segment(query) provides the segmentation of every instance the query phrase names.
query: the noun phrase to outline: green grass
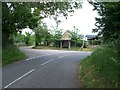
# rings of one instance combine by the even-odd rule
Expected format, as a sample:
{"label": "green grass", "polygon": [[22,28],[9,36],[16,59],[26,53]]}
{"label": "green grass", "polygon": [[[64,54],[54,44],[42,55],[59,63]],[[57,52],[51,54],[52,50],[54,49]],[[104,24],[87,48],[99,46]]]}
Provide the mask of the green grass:
{"label": "green grass", "polygon": [[36,49],[42,49],[55,50],[60,50],[60,48],[53,47],[47,46],[36,46],[31,48]]}
{"label": "green grass", "polygon": [[118,86],[118,66],[117,51],[115,49],[104,47],[102,47],[98,49],[94,52],[93,52],[91,56],[89,56],[80,62],[80,78],[82,81],[83,87],[90,88],[117,88]]}
{"label": "green grass", "polygon": [[80,48],[79,51],[95,51],[96,49],[97,48],[88,47],[86,48]]}
{"label": "green grass", "polygon": [[86,48],[74,47],[69,48],[71,49],[65,48],[60,49],[62,48],[60,48],[47,46],[35,46],[37,47],[33,47],[33,49],[42,49],[55,50],[65,50],[78,51],[94,51],[96,49],[94,48],[88,48],[90,47]]}
{"label": "green grass", "polygon": [[10,46],[6,48],[3,48],[2,51],[2,64],[3,66],[7,64],[9,64],[16,61],[25,59],[26,57],[26,55],[22,52],[15,46]]}

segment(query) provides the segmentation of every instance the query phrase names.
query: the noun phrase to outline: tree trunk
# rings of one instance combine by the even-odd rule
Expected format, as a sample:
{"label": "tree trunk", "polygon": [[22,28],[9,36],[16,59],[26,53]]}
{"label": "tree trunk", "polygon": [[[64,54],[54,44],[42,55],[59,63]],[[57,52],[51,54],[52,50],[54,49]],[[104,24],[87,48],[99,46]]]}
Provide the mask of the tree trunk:
{"label": "tree trunk", "polygon": [[36,38],[38,38],[36,33],[35,35],[35,46],[38,46],[38,39]]}

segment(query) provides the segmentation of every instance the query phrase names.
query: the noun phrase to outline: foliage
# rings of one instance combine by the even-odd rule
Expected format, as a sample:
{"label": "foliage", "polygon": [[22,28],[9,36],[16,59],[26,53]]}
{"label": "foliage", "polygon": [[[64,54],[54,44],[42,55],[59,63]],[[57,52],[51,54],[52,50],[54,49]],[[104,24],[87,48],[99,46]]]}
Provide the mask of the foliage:
{"label": "foliage", "polygon": [[120,64],[118,60],[119,54],[119,47],[120,41],[119,43],[120,35],[120,3],[116,2],[89,2],[94,6],[94,10],[97,10],[100,17],[98,18],[96,18],[96,24],[94,24],[98,27],[95,29],[93,29],[93,32],[99,32],[99,36],[100,35],[102,34],[103,38],[103,43],[102,47],[101,47],[91,54],[91,56],[87,57],[85,60],[81,61],[81,70],[80,72],[83,83],[84,86],[90,88],[117,88],[120,83],[118,79],[119,77],[119,73],[118,69],[119,64]]}
{"label": "foliage", "polygon": [[26,55],[22,52],[15,46],[7,46],[7,47],[2,49],[2,65],[5,65],[19,60],[27,58],[26,57]]}
{"label": "foliage", "polygon": [[32,17],[31,10],[28,5],[30,3],[20,3],[10,2],[12,3],[3,2],[2,5],[2,12],[3,10],[2,15],[3,13],[2,18],[2,30],[3,42],[4,40],[3,44],[2,42],[3,46],[6,46],[13,43],[13,35],[14,35],[19,31],[22,29],[28,27],[26,26],[31,26],[30,22],[31,24],[31,22],[35,24],[35,19]]}
{"label": "foliage", "polygon": [[[57,17],[61,14],[66,17],[68,16],[68,12],[73,12],[74,10],[72,9],[77,8],[79,8],[81,6],[80,3],[72,2],[36,2],[32,3],[28,2],[3,2],[2,5],[2,20],[3,18],[2,23],[2,35],[4,40],[3,41],[5,42],[1,43],[4,45],[2,46],[6,46],[13,43],[13,35],[17,33],[19,31],[21,32],[22,29],[27,27],[28,25],[29,27],[29,28],[33,29],[33,28],[37,27],[37,21],[40,19],[42,19],[49,16],[55,15],[55,17]],[[33,12],[30,10],[34,9],[34,11]]]}
{"label": "foliage", "polygon": [[54,37],[54,41],[55,45],[53,46],[60,47],[60,40],[62,36],[62,31],[60,30],[56,30]]}
{"label": "foliage", "polygon": [[[97,22],[96,23],[97,28],[92,31],[97,32],[100,30],[101,30],[99,34],[102,34],[103,36],[103,38],[104,42],[102,43],[107,43],[110,48],[115,46],[116,47],[115,51],[116,49],[117,53],[116,55],[118,56],[116,56],[119,61],[120,57],[120,54],[119,56],[120,50],[120,2],[108,2],[110,3],[106,2],[103,2],[99,3],[101,2],[97,3],[91,2],[91,4],[95,7],[94,10],[97,10],[99,15],[100,15],[100,18],[96,18]],[[120,62],[117,63],[120,65]],[[120,77],[120,72],[119,75]],[[119,82],[120,84],[120,81]]]}
{"label": "foliage", "polygon": [[15,45],[20,46],[28,45],[26,46],[30,45],[34,45],[35,39],[35,35],[32,35],[32,33],[26,32],[24,33],[27,35],[20,34],[22,33],[17,32],[17,33],[18,34],[14,35],[13,40]]}
{"label": "foliage", "polygon": [[29,39],[29,45],[30,45],[34,46],[35,44],[35,35],[31,35]]}
{"label": "foliage", "polygon": [[25,33],[26,35],[24,39],[26,45],[29,46],[30,37],[32,33],[26,32]]}
{"label": "foliage", "polygon": [[117,88],[118,86],[118,64],[117,53],[115,49],[114,48],[110,48],[107,46],[102,47],[98,48],[95,52],[93,52],[91,56],[89,56],[80,62],[81,67],[80,70],[80,76],[82,80],[83,86],[87,88]]}
{"label": "foliage", "polygon": [[90,3],[94,6],[94,10],[97,10],[99,15],[101,16],[98,18],[96,18],[97,22],[96,23],[97,28],[92,30],[94,31],[95,32],[101,31],[99,33],[99,34],[103,34],[104,41],[114,41],[114,42],[119,38],[120,30],[120,2],[105,2],[97,3],[99,2],[95,3],[94,2]]}
{"label": "foliage", "polygon": [[48,41],[47,39],[49,36],[50,35],[47,28],[47,25],[40,20],[39,19],[38,26],[37,27],[33,29],[33,30],[35,34],[35,46],[41,45],[42,42],[44,44],[42,45],[47,45]]}
{"label": "foliage", "polygon": [[74,28],[72,32],[70,33],[72,34],[71,41],[71,45],[74,47],[81,47],[82,45],[82,35],[78,35],[79,30],[74,26]]}
{"label": "foliage", "polygon": [[22,44],[24,41],[25,35],[20,34],[22,33],[17,32],[17,34],[13,36],[13,40],[16,46],[17,45],[22,45]]}
{"label": "foliage", "polygon": [[51,34],[48,29],[46,23],[45,23],[41,20],[39,20],[38,23],[37,27],[33,29],[34,32],[36,37],[36,41],[34,42],[36,42],[35,46],[43,45],[47,46],[51,44],[52,42],[54,47],[55,45],[57,47],[59,44],[60,39],[62,35],[62,30],[59,30],[58,27],[58,23],[56,27],[57,28],[53,28],[55,32],[55,34]]}
{"label": "foliage", "polygon": [[88,41],[90,43],[88,44],[95,45],[100,45],[101,43],[101,41],[99,40],[92,40]]}

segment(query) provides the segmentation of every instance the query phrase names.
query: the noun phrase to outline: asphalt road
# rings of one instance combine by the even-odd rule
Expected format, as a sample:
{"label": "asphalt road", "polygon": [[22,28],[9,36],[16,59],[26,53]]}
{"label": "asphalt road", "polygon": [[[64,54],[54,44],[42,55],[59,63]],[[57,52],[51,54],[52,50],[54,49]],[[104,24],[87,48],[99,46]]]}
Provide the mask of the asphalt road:
{"label": "asphalt road", "polygon": [[3,67],[3,72],[2,70],[3,78],[2,83],[3,88],[80,88],[79,72],[79,68],[80,60],[81,60],[92,53],[88,52],[74,51],[54,50],[42,50],[32,49],[24,47],[25,48],[19,48],[28,55],[28,59],[27,59],[13,63]]}

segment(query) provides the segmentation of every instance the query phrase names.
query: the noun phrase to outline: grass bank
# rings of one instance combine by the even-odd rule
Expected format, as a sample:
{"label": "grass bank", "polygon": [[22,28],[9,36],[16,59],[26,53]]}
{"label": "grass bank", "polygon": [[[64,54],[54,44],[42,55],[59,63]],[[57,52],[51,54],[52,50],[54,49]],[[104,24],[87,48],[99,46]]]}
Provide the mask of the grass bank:
{"label": "grass bank", "polygon": [[23,59],[27,58],[26,57],[26,55],[22,52],[15,46],[9,46],[7,47],[2,49],[2,64],[3,66],[7,64],[9,64],[16,61]]}
{"label": "grass bank", "polygon": [[112,48],[104,47],[102,47],[98,49],[94,52],[93,52],[91,56],[89,56],[80,62],[80,78],[82,81],[83,87],[90,88],[117,88],[118,86],[118,62],[117,55],[118,55],[116,50]]}

